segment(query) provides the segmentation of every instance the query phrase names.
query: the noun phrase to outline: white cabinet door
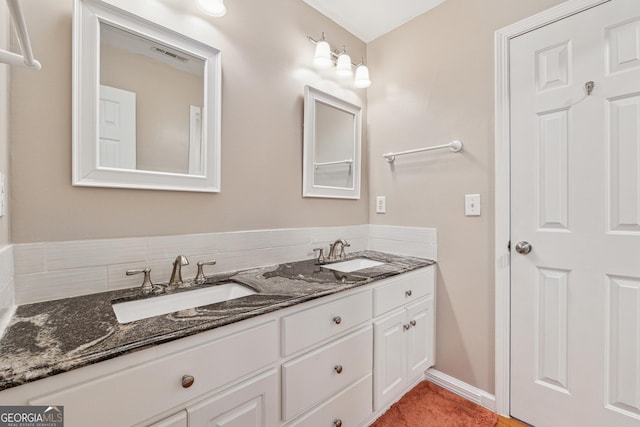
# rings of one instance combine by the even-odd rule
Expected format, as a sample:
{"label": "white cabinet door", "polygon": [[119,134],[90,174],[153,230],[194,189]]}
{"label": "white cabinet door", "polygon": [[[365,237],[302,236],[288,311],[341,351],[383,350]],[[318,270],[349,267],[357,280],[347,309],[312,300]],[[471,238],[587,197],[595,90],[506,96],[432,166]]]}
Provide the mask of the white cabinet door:
{"label": "white cabinet door", "polygon": [[178,413],[171,416],[153,424],[149,425],[149,427],[187,427],[187,414],[186,410],[183,410]]}
{"label": "white cabinet door", "polygon": [[400,396],[411,382],[424,374],[424,371],[434,363],[434,325],[433,298],[429,297],[395,311],[388,316],[379,319],[374,322],[374,409],[379,410]]}
{"label": "white cabinet door", "polygon": [[374,409],[378,410],[401,393],[404,389],[407,382],[407,344],[405,327],[406,321],[405,309],[400,309],[389,316],[374,322]]}
{"label": "white cabinet door", "polygon": [[189,422],[189,426],[197,427],[204,426],[229,427],[270,427],[279,425],[278,397],[279,391],[277,370],[273,369],[261,375],[246,381],[228,390],[187,408]]}
{"label": "white cabinet door", "polygon": [[426,368],[433,365],[434,334],[433,331],[434,326],[433,305],[433,299],[429,298],[407,307],[407,318],[410,328],[407,332],[408,350],[407,348],[408,360],[408,381],[423,375]]}

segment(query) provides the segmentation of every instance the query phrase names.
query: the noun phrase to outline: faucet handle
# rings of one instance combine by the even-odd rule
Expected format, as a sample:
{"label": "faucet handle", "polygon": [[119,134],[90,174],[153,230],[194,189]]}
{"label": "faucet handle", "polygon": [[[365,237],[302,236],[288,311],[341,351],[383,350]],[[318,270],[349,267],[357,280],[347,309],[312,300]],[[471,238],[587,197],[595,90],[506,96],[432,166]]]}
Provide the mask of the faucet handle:
{"label": "faucet handle", "polygon": [[144,274],[143,282],[141,287],[143,294],[147,294],[151,293],[154,289],[154,285],[151,281],[150,276],[151,268],[145,268],[143,269],[137,269],[127,270],[126,273],[127,276],[131,275],[140,274]]}
{"label": "faucet handle", "polygon": [[346,258],[345,247],[350,247],[350,244],[345,240],[344,240],[341,246],[341,250],[339,256],[340,259]]}
{"label": "faucet handle", "polygon": [[214,260],[207,262],[198,262],[197,265],[197,273],[195,278],[194,281],[196,284],[201,284],[205,282],[206,278],[203,271],[203,266],[206,265],[215,265],[217,261]]}
{"label": "faucet handle", "polygon": [[318,251],[318,255],[316,259],[316,265],[320,265],[325,263],[324,250],[324,248],[314,248],[313,251]]}

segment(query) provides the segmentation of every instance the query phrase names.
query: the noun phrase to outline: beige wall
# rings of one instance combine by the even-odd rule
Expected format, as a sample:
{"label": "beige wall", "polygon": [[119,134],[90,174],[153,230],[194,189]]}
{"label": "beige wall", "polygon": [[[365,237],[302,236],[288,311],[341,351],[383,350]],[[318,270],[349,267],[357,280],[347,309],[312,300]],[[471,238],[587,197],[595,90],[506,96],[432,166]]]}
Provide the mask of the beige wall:
{"label": "beige wall", "polygon": [[[10,96],[9,77],[9,73],[10,67],[5,64],[0,64],[0,172],[5,175],[6,183],[6,191],[9,190],[10,175],[9,166],[9,100]],[[0,4],[0,49],[9,50],[9,20],[8,11],[4,4]],[[0,217],[0,247],[4,246],[10,243],[10,224],[9,215]],[[10,193],[6,197],[8,203],[10,203]]]}
{"label": "beige wall", "polygon": [[[493,37],[494,31],[561,2],[557,0],[448,0],[438,7],[368,45],[368,62],[374,83],[368,91],[370,191],[370,222],[376,224],[436,227],[438,232],[437,369],[488,392],[494,391],[494,278],[493,274],[494,222],[493,76]],[[381,158],[382,153],[447,143],[460,138],[465,144],[461,154],[439,151],[398,158],[393,168]],[[464,194],[480,193],[482,200],[482,216],[464,217]],[[376,215],[373,202],[378,194],[387,196],[387,215]]]}
{"label": "beige wall", "polygon": [[228,13],[224,18],[204,18],[190,2],[159,0],[115,0],[111,1],[150,18],[151,13],[169,27],[220,48],[222,52],[222,192],[218,194],[85,188],[71,187],[71,38],[72,0],[23,1],[35,57],[44,65],[41,72],[14,69],[12,76],[12,178],[13,204],[12,239],[14,243],[208,232],[288,227],[362,224],[368,222],[368,190],[365,178],[360,201],[301,198],[303,90],[305,84],[314,84],[366,103],[366,91],[353,89],[336,82],[330,74],[319,74],[310,67],[314,47],[304,36],[319,37],[323,30],[334,47],[346,44],[355,59],[365,55],[366,45],[299,0],[236,0],[227,3]]}

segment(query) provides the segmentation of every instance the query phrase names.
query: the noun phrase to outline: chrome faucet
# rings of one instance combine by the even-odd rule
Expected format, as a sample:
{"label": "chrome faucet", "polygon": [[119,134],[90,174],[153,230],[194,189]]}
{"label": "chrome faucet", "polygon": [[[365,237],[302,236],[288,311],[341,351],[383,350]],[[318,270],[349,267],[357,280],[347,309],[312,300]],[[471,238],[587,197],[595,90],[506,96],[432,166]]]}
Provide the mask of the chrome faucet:
{"label": "chrome faucet", "polygon": [[[346,240],[342,239],[337,239],[334,243],[330,245],[329,253],[327,257],[329,261],[333,261],[337,259],[343,259],[346,255],[344,249],[345,247],[349,247],[350,245]],[[336,254],[337,246],[340,245],[341,249],[339,254]]]}
{"label": "chrome faucet", "polygon": [[173,268],[171,276],[169,282],[169,286],[179,286],[183,284],[183,281],[181,271],[181,267],[189,264],[189,263],[186,257],[182,255],[178,255],[173,263]]}

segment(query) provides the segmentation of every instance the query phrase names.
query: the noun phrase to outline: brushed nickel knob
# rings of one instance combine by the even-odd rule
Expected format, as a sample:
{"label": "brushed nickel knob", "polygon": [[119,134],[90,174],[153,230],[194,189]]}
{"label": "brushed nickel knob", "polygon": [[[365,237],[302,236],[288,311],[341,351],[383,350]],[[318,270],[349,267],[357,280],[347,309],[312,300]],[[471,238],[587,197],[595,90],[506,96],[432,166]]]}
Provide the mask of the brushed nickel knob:
{"label": "brushed nickel knob", "polygon": [[343,319],[339,316],[336,316],[332,319],[334,323],[338,325],[341,324],[342,320]]}
{"label": "brushed nickel knob", "polygon": [[339,374],[341,374],[343,370],[343,369],[342,365],[336,365],[334,368],[335,371]]}
{"label": "brushed nickel knob", "polygon": [[411,326],[415,327],[417,323],[416,320],[411,320],[410,323]]}
{"label": "brushed nickel knob", "polygon": [[188,388],[192,386],[195,380],[195,379],[193,376],[189,375],[184,375],[181,382],[183,388]]}
{"label": "brushed nickel knob", "polygon": [[412,290],[407,290],[405,293],[406,297],[408,297],[412,296]]}
{"label": "brushed nickel knob", "polygon": [[340,419],[335,419],[333,423],[335,427],[342,427],[342,420]]}
{"label": "brushed nickel knob", "polygon": [[529,242],[523,241],[517,243],[515,247],[516,251],[517,252],[521,254],[526,255],[530,253],[532,249],[532,245]]}

